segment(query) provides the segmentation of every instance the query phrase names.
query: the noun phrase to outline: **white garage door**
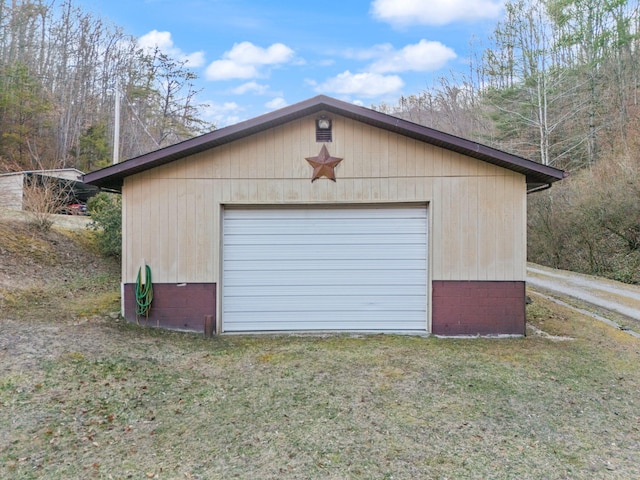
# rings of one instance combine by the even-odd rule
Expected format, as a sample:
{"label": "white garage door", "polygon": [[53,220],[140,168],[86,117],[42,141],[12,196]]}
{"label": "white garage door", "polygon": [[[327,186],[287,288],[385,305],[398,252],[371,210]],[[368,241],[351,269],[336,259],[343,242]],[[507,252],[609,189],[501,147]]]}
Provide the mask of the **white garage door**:
{"label": "white garage door", "polygon": [[223,236],[222,321],[224,332],[316,330],[374,330],[407,331],[426,330],[427,252],[427,207],[385,207],[321,208],[263,208],[247,209],[229,208],[224,211]]}

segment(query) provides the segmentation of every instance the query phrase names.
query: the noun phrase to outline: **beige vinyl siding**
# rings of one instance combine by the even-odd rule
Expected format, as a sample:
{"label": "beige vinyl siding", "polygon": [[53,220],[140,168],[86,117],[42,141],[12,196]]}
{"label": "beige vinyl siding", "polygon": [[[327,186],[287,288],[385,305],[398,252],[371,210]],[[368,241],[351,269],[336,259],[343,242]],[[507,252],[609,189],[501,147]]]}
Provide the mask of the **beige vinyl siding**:
{"label": "beige vinyl siding", "polygon": [[220,247],[221,210],[224,205],[324,204],[428,203],[430,211],[430,278],[434,280],[525,280],[526,250],[526,188],[524,176],[490,164],[332,114],[333,142],[327,144],[330,154],[344,159],[336,169],[337,183],[322,179],[311,183],[311,168],[304,158],[319,154],[322,144],[315,141],[314,117],[305,118],[127,178],[123,187],[125,243],[123,254],[123,282],[133,282],[142,258],[152,267],[155,282],[220,282]]}

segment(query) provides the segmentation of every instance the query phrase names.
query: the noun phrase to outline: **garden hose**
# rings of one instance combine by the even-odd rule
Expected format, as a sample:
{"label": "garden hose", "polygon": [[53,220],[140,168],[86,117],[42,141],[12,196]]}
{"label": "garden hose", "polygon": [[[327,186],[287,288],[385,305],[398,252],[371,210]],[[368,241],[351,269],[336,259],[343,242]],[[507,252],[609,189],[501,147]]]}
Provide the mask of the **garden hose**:
{"label": "garden hose", "polygon": [[151,270],[149,266],[145,264],[145,280],[143,285],[141,277],[142,267],[139,268],[136,281],[135,295],[136,297],[136,319],[140,316],[145,316],[148,318],[153,298],[153,292]]}

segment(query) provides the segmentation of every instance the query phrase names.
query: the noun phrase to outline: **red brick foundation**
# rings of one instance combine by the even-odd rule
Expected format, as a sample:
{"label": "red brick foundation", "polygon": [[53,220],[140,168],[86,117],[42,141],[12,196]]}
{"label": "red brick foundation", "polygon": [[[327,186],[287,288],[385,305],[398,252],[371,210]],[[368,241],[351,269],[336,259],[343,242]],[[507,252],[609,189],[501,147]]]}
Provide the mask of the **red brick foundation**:
{"label": "red brick foundation", "polygon": [[153,299],[148,318],[144,316],[136,319],[135,284],[124,284],[124,315],[127,320],[134,322],[138,321],[141,325],[156,326],[171,329],[204,332],[204,315],[212,315],[215,323],[216,313],[216,283],[210,283],[168,284],[162,283],[153,283]]}
{"label": "red brick foundation", "polygon": [[502,334],[525,335],[525,281],[432,281],[432,333],[438,335],[493,335]]}

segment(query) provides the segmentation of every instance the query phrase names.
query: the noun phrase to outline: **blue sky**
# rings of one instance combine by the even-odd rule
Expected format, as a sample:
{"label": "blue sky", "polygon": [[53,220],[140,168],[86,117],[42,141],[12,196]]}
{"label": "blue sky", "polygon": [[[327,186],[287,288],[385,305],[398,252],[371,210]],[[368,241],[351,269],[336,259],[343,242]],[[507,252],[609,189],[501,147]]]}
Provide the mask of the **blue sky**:
{"label": "blue sky", "polygon": [[471,41],[484,44],[502,15],[503,0],[289,0],[77,0],[78,4],[118,26],[139,39],[141,46],[155,46],[177,58],[186,60],[199,77],[198,87],[203,89],[198,98],[198,102],[210,104],[206,112],[207,119],[222,127],[322,94],[367,106],[383,102],[395,104],[400,96],[418,93],[429,87],[436,78],[451,72],[467,72]]}

